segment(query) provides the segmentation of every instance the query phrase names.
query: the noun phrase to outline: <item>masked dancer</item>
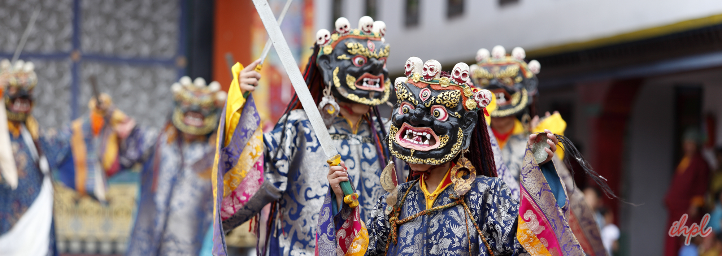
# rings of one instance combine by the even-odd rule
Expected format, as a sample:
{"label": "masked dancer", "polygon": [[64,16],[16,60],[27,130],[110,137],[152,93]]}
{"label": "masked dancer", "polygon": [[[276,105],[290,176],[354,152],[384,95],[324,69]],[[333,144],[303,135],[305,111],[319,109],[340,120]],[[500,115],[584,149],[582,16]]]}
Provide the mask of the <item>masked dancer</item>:
{"label": "masked dancer", "polygon": [[[507,186],[497,175],[483,109],[493,100],[491,91],[470,87],[466,81],[455,78],[441,71],[441,64],[429,59],[420,70],[395,81],[395,91],[399,100],[392,114],[389,136],[389,148],[392,154],[409,165],[412,173],[406,183],[394,183],[395,165],[386,166],[381,177],[382,185],[388,193],[377,202],[373,216],[365,222],[359,215],[359,211],[340,201],[343,192],[335,186],[349,177],[343,167],[330,167],[327,177],[332,191],[326,198],[318,228],[318,255],[492,255],[584,255],[583,250],[568,225],[568,196],[558,175],[552,158],[561,138],[566,148],[574,148],[563,136],[556,136],[549,132],[528,136],[521,177],[520,200],[513,199]],[[458,64],[455,69],[468,70]],[[589,173],[594,174],[592,168],[585,168]]]}
{"label": "masked dancer", "polygon": [[[328,188],[327,180],[323,178],[328,168],[327,159],[318,142],[305,111],[301,107],[298,97],[294,96],[282,117],[270,133],[261,134],[258,115],[252,96],[244,97],[241,93],[254,89],[237,75],[241,68],[238,64],[234,69],[234,81],[231,85],[221,135],[223,139],[218,158],[220,170],[216,172],[219,186],[214,188],[218,202],[215,208],[222,220],[222,227],[216,227],[214,252],[225,253],[223,231],[227,231],[255,217],[265,205],[272,203],[270,218],[265,239],[268,243],[260,246],[262,251],[270,255],[313,254],[315,245],[314,237],[318,214]],[[347,18],[340,18],[336,21],[334,34],[323,28],[318,31],[313,53],[306,67],[304,76],[342,160],[349,169],[356,192],[360,195],[359,208],[363,216],[370,216],[375,201],[384,193],[379,180],[382,168],[389,160],[387,147],[383,140],[386,136],[386,128],[376,106],[386,102],[391,92],[390,81],[385,65],[391,47],[384,41],[385,27],[384,23],[365,16],[360,19],[357,29],[353,29]],[[245,69],[255,67],[255,63]]]}

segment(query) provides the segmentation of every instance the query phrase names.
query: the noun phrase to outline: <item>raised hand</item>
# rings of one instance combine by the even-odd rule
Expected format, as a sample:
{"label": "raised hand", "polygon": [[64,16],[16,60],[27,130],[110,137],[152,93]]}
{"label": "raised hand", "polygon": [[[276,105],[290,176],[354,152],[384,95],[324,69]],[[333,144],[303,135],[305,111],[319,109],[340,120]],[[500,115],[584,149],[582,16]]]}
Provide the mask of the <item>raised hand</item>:
{"label": "raised hand", "polygon": [[240,72],[239,81],[239,85],[242,93],[251,92],[255,91],[255,87],[258,86],[258,82],[261,78],[261,74],[255,71],[256,66],[260,63],[261,59],[255,61],[247,66]]}
{"label": "raised hand", "polygon": [[[547,157],[545,161],[537,164],[541,165],[544,164],[550,161],[554,155],[554,153],[557,149],[556,145],[559,143],[559,142],[555,135],[548,130],[545,129],[546,137],[546,142],[551,147],[543,149],[547,152]],[[540,134],[534,133],[536,134],[531,134],[529,137],[529,142],[530,144],[534,144],[540,142],[545,137],[541,136],[537,136]]]}

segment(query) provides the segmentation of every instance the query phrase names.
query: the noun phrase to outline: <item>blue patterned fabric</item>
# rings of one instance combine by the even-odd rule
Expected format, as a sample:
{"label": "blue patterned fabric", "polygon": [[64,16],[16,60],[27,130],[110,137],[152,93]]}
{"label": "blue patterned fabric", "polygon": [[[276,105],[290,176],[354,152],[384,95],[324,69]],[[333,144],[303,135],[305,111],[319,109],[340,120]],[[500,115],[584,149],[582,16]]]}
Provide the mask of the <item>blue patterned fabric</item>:
{"label": "blue patterned fabric", "polygon": [[[329,168],[326,157],[303,110],[294,110],[282,118],[270,133],[264,134],[265,154],[264,182],[260,190],[250,199],[246,205],[223,223],[223,230],[229,230],[245,222],[257,214],[268,203],[278,201],[278,214],[272,224],[268,255],[310,255],[314,253],[316,227],[321,207],[328,189],[327,173]],[[334,140],[336,148],[348,169],[351,181],[360,197],[361,216],[364,220],[370,217],[375,201],[385,193],[378,180],[383,167],[379,162],[377,150],[372,137],[372,132],[368,123],[362,120],[358,126],[358,130],[354,133],[345,118],[337,117],[328,130]],[[287,117],[287,126],[282,125]],[[285,132],[285,138],[281,142],[281,137]],[[376,126],[376,130],[383,129]]]}
{"label": "blue patterned fabric", "polygon": [[159,135],[153,130],[135,128],[121,148],[121,160],[122,164],[140,163],[144,165],[141,174],[140,195],[138,209],[128,249],[125,255],[199,255],[206,233],[212,224],[212,193],[209,166],[199,166],[199,162],[206,158],[213,158],[214,146],[207,141],[182,142],[178,140],[168,140],[169,136],[182,136],[171,127]]}
{"label": "blue patterned fabric", "polygon": [[[391,228],[387,211],[386,195],[380,199],[376,205],[373,217],[366,222],[369,235],[369,247],[365,255],[387,255],[387,244],[388,242],[388,255],[489,255],[487,247],[471,221],[475,221],[495,255],[518,255],[525,252],[515,237],[517,228],[518,202],[511,198],[510,190],[501,179],[482,176],[477,178],[471,189],[465,196],[463,200],[469,208],[472,216],[466,214],[462,204],[457,205],[425,215],[420,216],[398,227],[396,244],[390,240]],[[401,208],[400,220],[418,213],[426,209],[425,197],[418,182],[409,182],[400,185],[397,204],[401,203],[404,194],[409,191]],[[435,201],[433,206],[437,207],[449,204],[456,200],[451,197],[455,194],[453,185],[446,188]],[[349,208],[345,207],[334,219],[336,226],[344,221],[343,215],[348,214]]]}
{"label": "blue patterned fabric", "polygon": [[[40,192],[45,176],[41,171],[30,151],[30,145],[26,144],[21,135],[16,137],[11,132],[10,137],[13,154],[17,166],[18,178],[18,187],[13,191],[7,183],[0,181],[0,235],[4,234],[9,231],[18,220],[22,217],[25,212],[33,203]],[[70,133],[69,129],[65,129],[60,132],[54,130],[50,130],[41,133],[37,141],[41,151],[47,158],[51,170],[56,170],[59,166],[72,161],[69,144]],[[56,255],[57,251],[55,245],[54,227],[51,225],[51,234],[37,234],[50,236],[49,255]]]}
{"label": "blue patterned fabric", "polygon": [[523,165],[523,160],[526,149],[528,137],[528,134],[524,132],[525,133],[514,134],[510,135],[505,146],[501,150],[503,161],[507,167],[509,171],[516,181],[517,185],[520,181],[520,175]]}
{"label": "blue patterned fabric", "polygon": [[491,128],[487,126],[488,133],[490,138],[490,144],[494,155],[494,159],[498,177],[502,179],[510,190],[513,199],[518,200],[519,196],[520,188],[519,190],[518,171],[516,178],[512,172],[507,166],[507,162],[504,161],[504,156],[501,150],[500,150],[498,142]]}

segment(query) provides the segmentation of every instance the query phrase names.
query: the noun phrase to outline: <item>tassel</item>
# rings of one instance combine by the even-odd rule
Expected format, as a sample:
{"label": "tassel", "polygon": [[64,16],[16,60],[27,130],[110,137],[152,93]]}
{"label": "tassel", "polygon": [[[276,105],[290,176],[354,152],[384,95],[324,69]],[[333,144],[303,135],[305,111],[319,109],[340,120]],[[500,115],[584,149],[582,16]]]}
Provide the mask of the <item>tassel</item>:
{"label": "tassel", "polygon": [[[574,174],[574,171],[572,167],[570,159],[574,159],[582,168],[582,169],[587,175],[591,177],[607,197],[611,199],[617,199],[623,202],[635,206],[639,205],[627,202],[615,194],[613,192],[606,182],[608,180],[593,170],[592,166],[584,159],[582,155],[574,145],[567,137],[560,135],[555,135],[560,143],[565,153],[565,157],[564,161],[569,167],[570,172],[573,178]],[[540,133],[540,135],[544,134],[546,136],[544,133]]]}

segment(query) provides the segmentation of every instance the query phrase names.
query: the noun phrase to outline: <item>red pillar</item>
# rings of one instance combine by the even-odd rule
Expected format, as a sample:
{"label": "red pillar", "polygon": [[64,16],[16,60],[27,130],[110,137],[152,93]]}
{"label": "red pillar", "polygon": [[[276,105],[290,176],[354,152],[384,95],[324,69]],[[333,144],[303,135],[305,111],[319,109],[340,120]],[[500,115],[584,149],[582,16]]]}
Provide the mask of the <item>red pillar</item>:
{"label": "red pillar", "polygon": [[251,24],[254,16],[257,15],[254,7],[252,1],[216,0],[215,7],[213,58],[213,80],[217,81],[221,84],[223,89],[227,91],[231,81],[231,74],[226,59],[226,53],[231,53],[236,62],[240,62],[245,65],[252,63],[251,48]]}

